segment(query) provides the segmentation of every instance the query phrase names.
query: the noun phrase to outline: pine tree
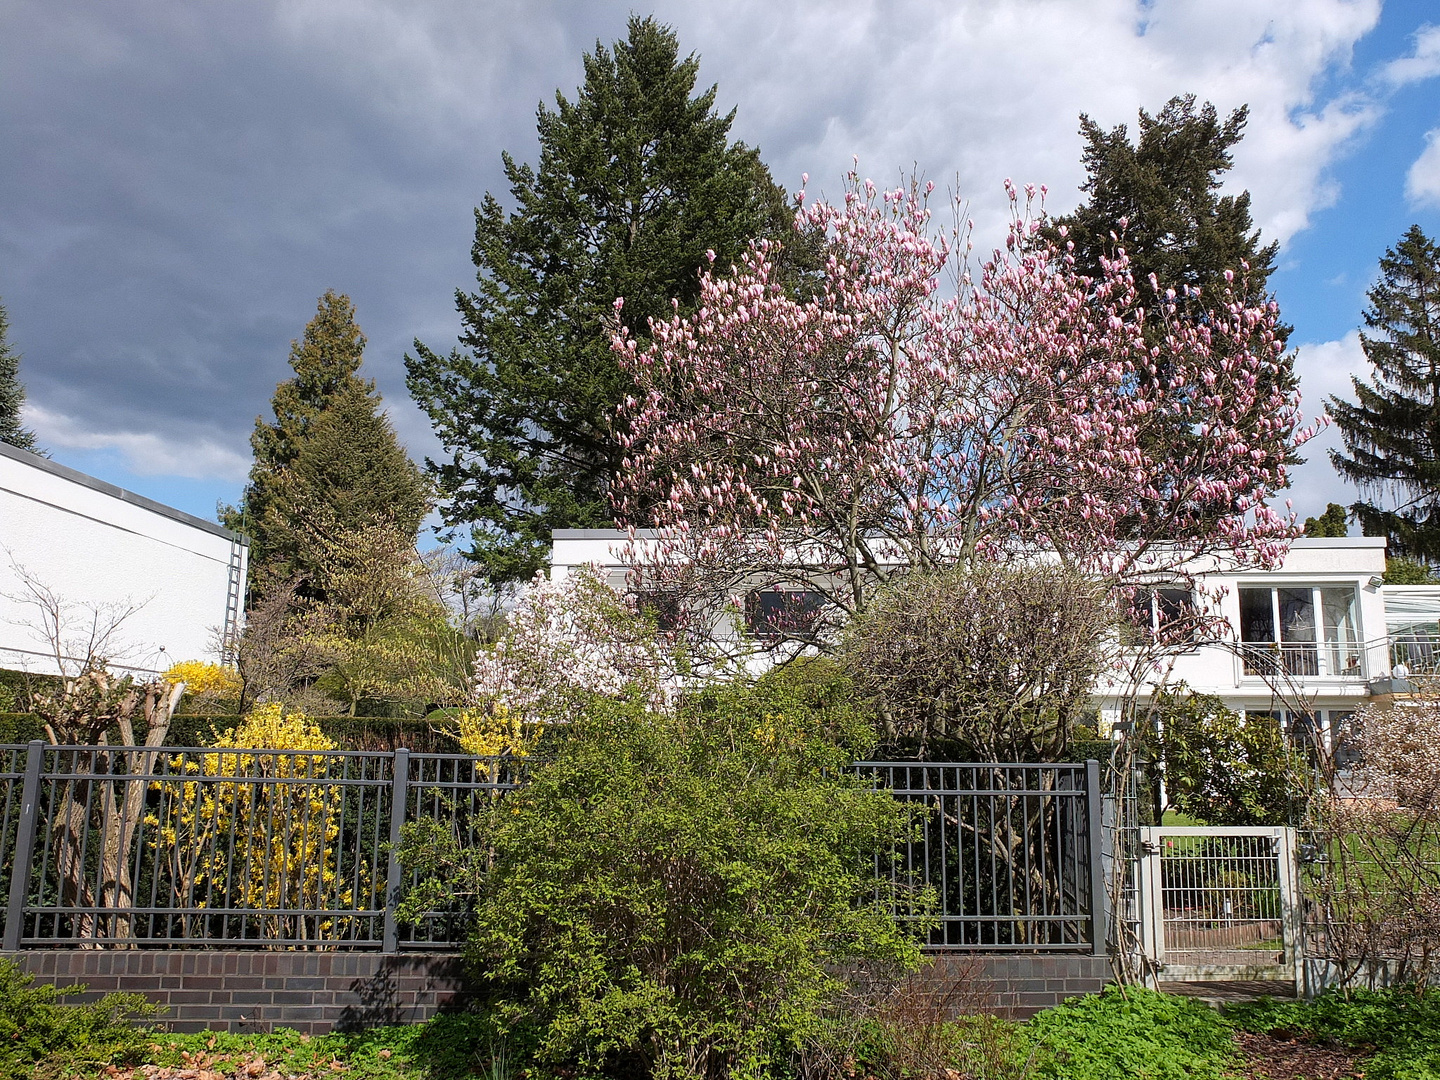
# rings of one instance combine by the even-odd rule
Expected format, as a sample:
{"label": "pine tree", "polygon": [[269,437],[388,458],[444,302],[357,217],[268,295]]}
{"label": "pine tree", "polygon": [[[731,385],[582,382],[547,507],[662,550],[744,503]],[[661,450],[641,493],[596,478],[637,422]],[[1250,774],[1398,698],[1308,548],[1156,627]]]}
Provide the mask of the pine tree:
{"label": "pine tree", "polygon": [[381,413],[373,382],[358,376],[366,340],[355,321],[355,309],[349,298],[330,289],[318,301],[317,312],[298,341],[292,343],[290,362],[295,376],[279,384],[272,400],[274,420],[257,419],[251,442],[254,460],[240,508],[221,508],[221,520],[251,536],[251,603],[271,588],[300,578],[302,595],[323,599],[322,560],[303,539],[305,527],[361,528],[383,519],[406,530],[412,542],[425,512],[428,487],[399,444],[387,419]]}
{"label": "pine tree", "polygon": [[557,92],[556,107],[538,110],[539,168],[502,156],[516,210],[508,214],[490,193],[477,211],[473,255],[479,288],[457,294],[463,346],[443,357],[416,341],[417,356],[406,358],[410,393],[429,416],[450,460],[430,465],[443,498],[446,525],[471,525],[475,557],[494,583],[525,579],[546,562],[552,528],[610,526],[606,485],[621,456],[610,416],[631,388],[610,352],[613,301],[625,297],[621,320],[632,331],[644,334],[650,317],[670,314],[672,296],[685,311],[698,296],[698,274],[711,250],[721,268],[737,259],[750,239],[763,234],[791,238],[794,216],[754,150],[727,139],[734,115],[715,112],[716,87],[695,94],[698,62],[693,54],[681,60],[674,32],[650,18],[631,17],[626,39],[584,57],[585,82],[573,103]]}
{"label": "pine tree", "polygon": [[1231,150],[1242,139],[1249,107],[1236,108],[1222,123],[1212,103],[1197,106],[1194,94],[1172,97],[1156,116],[1139,110],[1139,139],[1133,143],[1125,124],[1106,132],[1085,114],[1080,115],[1087,179],[1081,188],[1090,198],[1072,213],[1054,220],[1051,235],[1058,237],[1058,227],[1064,225],[1080,272],[1099,277],[1101,257],[1113,257],[1118,246],[1125,247],[1137,285],[1144,289],[1152,272],[1162,289],[1173,288],[1183,297],[1185,287],[1201,289],[1201,303],[1223,294],[1226,270],[1235,272],[1238,297],[1249,304],[1264,300],[1278,245],[1260,246],[1260,233],[1252,224],[1249,192],[1219,196],[1223,175],[1233,166]]}
{"label": "pine tree", "polygon": [[8,341],[9,326],[7,312],[0,304],[0,441],[31,452],[40,453],[33,432],[24,428],[21,422],[22,407],[26,396],[24,387],[19,378],[18,366],[20,358]]}
{"label": "pine tree", "polygon": [[1367,535],[1387,536],[1391,554],[1440,563],[1440,248],[1415,224],[1380,260],[1380,281],[1367,292],[1370,303],[1363,316],[1368,332],[1361,335],[1362,347],[1374,371],[1369,383],[1352,376],[1355,402],[1331,396],[1328,409],[1341,435],[1346,452],[1330,452],[1335,469],[1365,492],[1385,497],[1390,506],[1359,500],[1350,507]]}

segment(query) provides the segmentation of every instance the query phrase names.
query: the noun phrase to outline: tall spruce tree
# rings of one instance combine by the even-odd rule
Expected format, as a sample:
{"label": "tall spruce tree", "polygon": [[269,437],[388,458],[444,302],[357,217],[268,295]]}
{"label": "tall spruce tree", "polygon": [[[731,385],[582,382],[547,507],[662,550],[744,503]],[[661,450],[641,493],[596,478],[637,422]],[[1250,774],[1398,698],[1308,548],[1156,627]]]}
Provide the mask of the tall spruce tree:
{"label": "tall spruce tree", "polygon": [[1367,292],[1370,304],[1363,317],[1369,332],[1361,334],[1361,345],[1374,371],[1368,383],[1352,376],[1355,402],[1331,396],[1328,409],[1341,435],[1346,452],[1330,452],[1335,469],[1366,493],[1382,497],[1383,501],[1358,501],[1350,507],[1367,535],[1388,537],[1390,553],[1434,564],[1440,561],[1440,248],[1415,224],[1380,260],[1380,281]]}
{"label": "tall spruce tree", "polygon": [[[1266,287],[1279,245],[1261,245],[1261,235],[1252,222],[1249,191],[1221,196],[1223,177],[1233,166],[1232,150],[1243,137],[1249,107],[1241,106],[1222,121],[1213,105],[1189,94],[1172,97],[1156,115],[1139,109],[1136,141],[1123,123],[1107,131],[1083,113],[1080,118],[1087,178],[1081,189],[1089,197],[1072,213],[1052,220],[1047,231],[1051,240],[1072,244],[1077,271],[1099,278],[1102,258],[1113,258],[1123,246],[1140,295],[1150,298],[1152,274],[1161,293],[1173,289],[1183,317],[1204,318],[1205,310],[1226,303],[1227,292],[1246,305],[1257,306],[1273,300]],[[1153,319],[1144,331],[1151,344],[1162,348],[1154,377],[1141,371],[1140,378],[1165,378],[1170,372],[1163,349],[1163,328]],[[1193,434],[1183,424],[1161,436],[1173,454],[1183,454]],[[1296,385],[1292,357],[1286,358],[1280,377],[1290,390]],[[1281,325],[1278,331],[1282,344],[1290,329]],[[1291,453],[1289,463],[1294,466],[1304,460]]]}
{"label": "tall spruce tree", "polygon": [[1118,246],[1124,246],[1137,282],[1143,290],[1153,272],[1161,288],[1173,288],[1183,296],[1185,287],[1201,289],[1201,303],[1217,298],[1226,286],[1225,271],[1235,272],[1238,297],[1250,304],[1268,299],[1266,288],[1278,247],[1275,242],[1262,247],[1260,233],[1252,224],[1249,191],[1223,196],[1218,193],[1224,176],[1233,166],[1232,148],[1242,140],[1249,107],[1236,108],[1222,123],[1212,103],[1197,104],[1194,94],[1172,97],[1156,116],[1139,110],[1139,141],[1132,141],[1124,123],[1107,132],[1086,115],[1079,117],[1087,178],[1081,190],[1089,196],[1072,214],[1054,219],[1052,236],[1064,225],[1080,272],[1098,276],[1101,257],[1113,257]]}
{"label": "tall spruce tree", "polygon": [[304,436],[298,440],[292,462],[273,477],[260,527],[267,544],[267,572],[279,579],[301,581],[301,594],[329,601],[330,540],[338,535],[376,528],[393,529],[411,549],[428,507],[426,480],[401,446],[387,417],[379,411],[379,402],[358,379],[343,385],[310,423]]}
{"label": "tall spruce tree", "polygon": [[278,584],[302,578],[301,594],[323,600],[319,558],[304,540],[305,528],[323,527],[357,529],[382,520],[415,536],[425,512],[428,486],[400,445],[381,408],[372,382],[359,376],[366,340],[355,320],[355,309],[348,296],[329,290],[318,301],[316,314],[291,348],[292,378],[278,384],[272,402],[274,420],[258,417],[252,437],[253,465],[239,508],[222,507],[221,520],[251,535],[251,601]]}
{"label": "tall spruce tree", "polygon": [[24,427],[21,421],[21,413],[26,394],[24,386],[20,380],[18,367],[20,358],[9,342],[9,329],[8,316],[4,307],[0,304],[0,441],[31,452],[40,452],[33,433]]}
{"label": "tall spruce tree", "polygon": [[557,92],[555,109],[538,108],[539,168],[502,156],[515,210],[508,214],[490,193],[477,211],[473,256],[479,287],[456,295],[463,326],[460,348],[442,356],[416,341],[416,356],[406,358],[410,392],[429,417],[450,459],[428,465],[437,480],[447,526],[471,526],[474,556],[494,583],[525,579],[546,562],[552,528],[609,526],[607,483],[621,456],[611,414],[631,389],[610,351],[613,301],[624,296],[623,323],[644,335],[650,318],[669,315],[672,297],[687,311],[698,295],[698,274],[711,250],[719,267],[727,267],[757,235],[791,238],[794,215],[753,148],[728,141],[734,115],[715,112],[716,87],[695,93],[699,62],[693,54],[681,59],[675,33],[650,18],[630,18],[627,39],[584,57],[585,81],[573,103]]}

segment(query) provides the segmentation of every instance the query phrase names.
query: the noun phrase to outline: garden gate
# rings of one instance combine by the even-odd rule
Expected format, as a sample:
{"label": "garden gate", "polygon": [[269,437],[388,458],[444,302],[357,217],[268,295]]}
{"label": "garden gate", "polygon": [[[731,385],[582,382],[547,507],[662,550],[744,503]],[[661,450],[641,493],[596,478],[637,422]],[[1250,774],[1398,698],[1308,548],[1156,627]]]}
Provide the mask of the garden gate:
{"label": "garden gate", "polygon": [[1142,828],[1138,883],[1141,906],[1141,944],[1148,959],[1157,965],[1161,981],[1248,980],[1294,980],[1300,967],[1298,955],[1302,941],[1295,830],[1287,827],[1161,827]]}

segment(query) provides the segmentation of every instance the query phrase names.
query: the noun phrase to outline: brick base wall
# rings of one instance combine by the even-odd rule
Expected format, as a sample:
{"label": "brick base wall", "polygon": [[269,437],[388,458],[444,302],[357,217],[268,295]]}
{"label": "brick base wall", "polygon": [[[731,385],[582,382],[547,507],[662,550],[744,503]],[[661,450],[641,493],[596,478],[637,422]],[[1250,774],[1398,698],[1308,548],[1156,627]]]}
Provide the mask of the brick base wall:
{"label": "brick base wall", "polygon": [[7,954],[39,982],[62,986],[86,984],[86,993],[66,999],[78,1003],[94,1000],[110,992],[136,992],[170,1008],[165,1023],[174,1031],[221,1029],[236,1032],[266,1031],[284,1026],[312,1034],[422,1021],[449,1007],[458,1006],[463,995],[463,971],[458,956],[362,952],[172,951],[39,950]]}
{"label": "brick base wall", "polygon": [[[458,956],[345,952],[39,950],[8,955],[39,982],[62,986],[86,983],[87,991],[68,1000],[80,1003],[117,991],[139,993],[169,1008],[166,1025],[176,1031],[219,1029],[245,1033],[287,1026],[308,1034],[419,1022],[464,1002],[464,974]],[[1098,992],[1111,976],[1106,958],[1080,955],[937,953],[916,979],[921,989],[956,1007],[1024,1018],[1073,996]]]}
{"label": "brick base wall", "polygon": [[930,954],[933,962],[921,971],[919,981],[942,999],[952,995],[956,1007],[969,1011],[986,1011],[1016,1019],[1026,1019],[1069,998],[1100,992],[1113,975],[1108,958],[1081,954],[976,954],[940,952]]}

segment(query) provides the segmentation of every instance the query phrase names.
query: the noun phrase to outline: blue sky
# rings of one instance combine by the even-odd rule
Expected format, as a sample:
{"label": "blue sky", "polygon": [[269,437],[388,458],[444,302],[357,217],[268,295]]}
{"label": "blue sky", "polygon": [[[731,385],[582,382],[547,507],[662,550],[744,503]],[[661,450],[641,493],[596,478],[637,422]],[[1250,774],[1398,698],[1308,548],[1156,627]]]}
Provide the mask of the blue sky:
{"label": "blue sky", "polygon": [[[413,455],[436,452],[426,421],[404,395],[402,358],[414,337],[445,349],[458,331],[452,291],[470,282],[471,211],[487,190],[502,191],[500,151],[533,159],[535,104],[579,83],[581,53],[623,34],[630,3],[527,0],[221,0],[201,5],[175,0],[7,0],[0,15],[0,287],[31,398],[30,420],[56,459],[205,517],[239,492],[248,460],[247,434],[286,368],[287,353],[326,287],[351,293],[370,341],[367,362]],[[881,181],[913,166],[969,199],[982,236],[999,236],[1005,177],[1049,185],[1051,210],[1067,211],[1079,196],[1079,112],[1110,126],[1185,91],[1252,115],[1231,182],[1252,192],[1257,223],[1283,246],[1273,285],[1289,322],[1310,412],[1365,368],[1355,332],[1378,258],[1412,222],[1440,235],[1440,51],[1440,5],[1359,0],[881,0],[657,2],[653,8],[701,58],[701,75],[737,113],[734,134],[757,146],[780,182],[833,188],[854,154]],[[1302,514],[1354,498],[1324,460],[1333,432],[1314,443],[1290,493]]]}

